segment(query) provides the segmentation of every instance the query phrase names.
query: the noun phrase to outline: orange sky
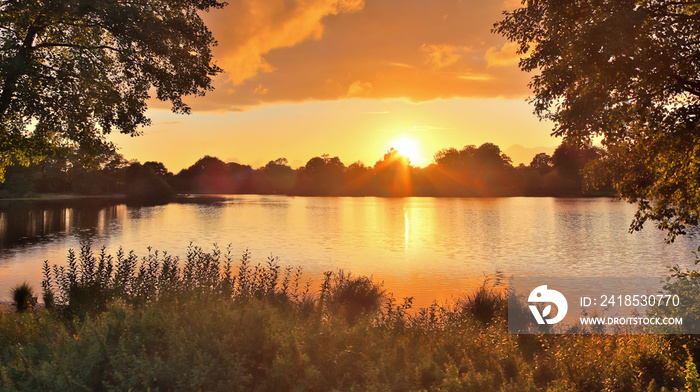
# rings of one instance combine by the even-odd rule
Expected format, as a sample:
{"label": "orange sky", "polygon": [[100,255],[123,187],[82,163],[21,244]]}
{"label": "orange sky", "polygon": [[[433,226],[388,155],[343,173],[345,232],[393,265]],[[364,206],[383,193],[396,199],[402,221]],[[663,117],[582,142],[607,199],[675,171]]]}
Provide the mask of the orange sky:
{"label": "orange sky", "polygon": [[154,123],[138,138],[112,136],[127,158],[162,161],[172,171],[177,172],[207,154],[257,167],[279,157],[287,157],[294,168],[311,158],[326,153],[339,156],[347,165],[359,159],[370,166],[400,139],[415,140],[419,150],[412,163],[422,165],[430,163],[435,152],[442,148],[493,142],[502,147],[517,163],[528,162],[536,152],[551,152],[560,141],[550,136],[551,124],[539,122],[526,102],[529,75],[519,71],[513,45],[489,31],[504,9],[518,4],[512,1],[442,0],[232,0],[226,8],[207,14],[205,19],[219,43],[214,52],[217,63],[226,71],[215,80],[215,90],[203,98],[189,99],[194,114],[183,116],[169,113],[165,104],[152,101],[149,113]]}

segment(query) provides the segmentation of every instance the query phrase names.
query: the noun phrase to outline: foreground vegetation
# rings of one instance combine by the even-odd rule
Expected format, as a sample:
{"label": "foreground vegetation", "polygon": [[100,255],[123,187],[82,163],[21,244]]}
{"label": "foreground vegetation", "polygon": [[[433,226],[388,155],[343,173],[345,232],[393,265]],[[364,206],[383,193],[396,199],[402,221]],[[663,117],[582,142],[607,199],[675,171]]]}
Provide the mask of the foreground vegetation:
{"label": "foreground vegetation", "polygon": [[[698,342],[690,337],[641,335],[511,335],[507,333],[505,299],[488,285],[453,303],[413,311],[410,298],[397,302],[370,279],[341,272],[326,273],[317,292],[296,268],[281,268],[275,258],[254,266],[248,253],[235,263],[230,251],[204,251],[191,245],[185,261],[155,251],[140,260],[134,253],[96,254],[85,244],[77,254],[70,251],[66,267],[45,267],[43,299],[47,308],[19,307],[0,311],[0,390],[185,390],[328,391],[333,390],[558,391],[649,391],[698,390],[698,376],[692,358]],[[26,286],[19,301],[26,303]]]}

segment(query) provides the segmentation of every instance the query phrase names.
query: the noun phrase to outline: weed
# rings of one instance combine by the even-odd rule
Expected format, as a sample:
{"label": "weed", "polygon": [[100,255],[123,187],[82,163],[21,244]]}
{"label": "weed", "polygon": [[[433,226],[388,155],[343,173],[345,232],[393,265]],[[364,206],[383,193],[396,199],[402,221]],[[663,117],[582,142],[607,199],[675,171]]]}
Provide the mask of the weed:
{"label": "weed", "polygon": [[33,310],[37,302],[37,300],[34,294],[33,289],[30,285],[25,282],[17,286],[12,289],[12,295],[14,307],[15,307],[17,312],[24,312]]}

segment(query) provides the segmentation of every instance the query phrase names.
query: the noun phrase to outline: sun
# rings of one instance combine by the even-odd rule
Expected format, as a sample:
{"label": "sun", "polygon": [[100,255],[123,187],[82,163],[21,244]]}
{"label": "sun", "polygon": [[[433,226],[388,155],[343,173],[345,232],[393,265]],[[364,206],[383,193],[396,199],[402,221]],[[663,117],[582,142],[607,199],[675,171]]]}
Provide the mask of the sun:
{"label": "sun", "polygon": [[412,164],[417,165],[421,164],[423,159],[421,146],[416,139],[410,138],[405,136],[394,140],[389,146],[394,148],[403,156],[409,158]]}

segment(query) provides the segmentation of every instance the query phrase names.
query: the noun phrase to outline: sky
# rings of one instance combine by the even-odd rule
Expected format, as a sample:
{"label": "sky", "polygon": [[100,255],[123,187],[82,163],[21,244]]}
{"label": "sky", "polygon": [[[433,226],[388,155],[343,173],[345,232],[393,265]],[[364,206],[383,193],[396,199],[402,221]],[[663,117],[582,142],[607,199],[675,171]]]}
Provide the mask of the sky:
{"label": "sky", "polygon": [[175,174],[205,155],[258,167],[284,156],[294,168],[304,165],[310,158],[324,154],[339,157],[347,165],[358,160],[372,166],[392,146],[409,157],[414,165],[426,166],[439,149],[492,142],[500,146],[517,164],[528,163],[537,152],[551,153],[560,141],[550,135],[552,124],[538,121],[527,101],[530,75],[519,70],[514,44],[490,31],[504,10],[519,6],[512,0],[231,0],[226,8],[202,15],[218,42],[214,50],[215,62],[226,71],[214,79],[215,90],[202,97],[187,99],[192,115],[171,114],[168,103],[150,101],[148,114],[153,122],[139,137],[110,136],[127,159],[162,161]]}

